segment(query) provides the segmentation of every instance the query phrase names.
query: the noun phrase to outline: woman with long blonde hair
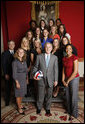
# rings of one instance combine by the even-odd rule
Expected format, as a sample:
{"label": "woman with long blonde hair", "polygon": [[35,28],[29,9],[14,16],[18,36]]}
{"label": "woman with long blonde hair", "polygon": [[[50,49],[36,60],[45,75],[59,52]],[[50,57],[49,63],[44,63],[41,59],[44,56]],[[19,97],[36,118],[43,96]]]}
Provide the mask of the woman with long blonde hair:
{"label": "woman with long blonde hair", "polygon": [[21,43],[21,48],[23,48],[27,55],[27,56],[26,60],[28,69],[30,69],[30,45],[29,40],[25,37],[23,37]]}
{"label": "woman with long blonde hair", "polygon": [[35,80],[34,81],[32,73],[33,69],[37,56],[38,55],[42,53],[42,49],[41,42],[38,38],[38,41],[36,38],[33,44],[34,45],[34,49],[32,50],[31,51],[31,69],[30,78],[31,78],[33,83],[34,83],[35,91],[36,97],[37,95],[37,84]]}
{"label": "woman with long blonde hair", "polygon": [[33,40],[34,42],[33,38],[34,40],[33,36],[33,32],[30,30],[26,33],[26,37],[29,41],[30,47],[30,49],[33,49]]}
{"label": "woman with long blonde hair", "polygon": [[[23,37],[21,42],[21,48],[23,48],[26,53],[27,57],[26,57],[27,68],[28,68],[28,77],[30,76],[30,69],[31,69],[31,61],[30,61],[30,43],[27,37]],[[30,94],[30,80],[28,81],[28,84],[27,84],[27,92],[25,96],[27,97],[28,96],[32,95]],[[29,78],[28,78],[29,79]]]}

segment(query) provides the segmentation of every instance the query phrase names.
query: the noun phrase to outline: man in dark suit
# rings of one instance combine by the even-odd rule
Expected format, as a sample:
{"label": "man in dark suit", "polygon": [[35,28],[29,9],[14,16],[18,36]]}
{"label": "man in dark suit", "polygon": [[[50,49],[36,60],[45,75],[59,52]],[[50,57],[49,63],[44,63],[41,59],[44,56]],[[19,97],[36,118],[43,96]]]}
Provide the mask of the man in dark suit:
{"label": "man in dark suit", "polygon": [[13,57],[15,45],[15,42],[11,40],[11,41],[8,42],[8,50],[4,51],[2,54],[2,67],[4,75],[5,81],[5,105],[8,106],[10,101],[10,95],[13,82],[12,73],[12,62],[14,58]]}
{"label": "man in dark suit", "polygon": [[[45,45],[45,53],[43,53],[37,56],[36,62],[34,67],[33,70],[33,74],[34,76],[36,72],[39,70],[41,70],[43,74],[43,78],[39,80],[38,81],[38,89],[37,104],[37,113],[38,115],[41,111],[43,105],[44,99],[45,97],[45,104],[46,114],[52,114],[50,113],[51,99],[52,99],[53,85],[54,87],[57,86],[58,82],[58,58],[54,55],[51,54],[52,48],[52,44],[48,42]],[[36,80],[35,76],[34,77],[35,81]]]}

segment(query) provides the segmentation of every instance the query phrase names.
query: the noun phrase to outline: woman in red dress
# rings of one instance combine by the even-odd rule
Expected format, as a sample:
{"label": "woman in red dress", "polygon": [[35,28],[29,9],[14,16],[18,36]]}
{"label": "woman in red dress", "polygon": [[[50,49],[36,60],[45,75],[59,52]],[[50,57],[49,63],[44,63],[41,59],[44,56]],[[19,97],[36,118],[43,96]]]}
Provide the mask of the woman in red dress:
{"label": "woman in red dress", "polygon": [[78,96],[79,80],[78,65],[78,57],[73,54],[72,53],[72,46],[71,44],[67,44],[66,46],[66,50],[67,56],[63,58],[63,64],[62,79],[63,84],[66,88],[66,94],[67,108],[67,112],[70,114],[69,119],[70,120],[72,120],[74,116],[76,119],[78,116]]}

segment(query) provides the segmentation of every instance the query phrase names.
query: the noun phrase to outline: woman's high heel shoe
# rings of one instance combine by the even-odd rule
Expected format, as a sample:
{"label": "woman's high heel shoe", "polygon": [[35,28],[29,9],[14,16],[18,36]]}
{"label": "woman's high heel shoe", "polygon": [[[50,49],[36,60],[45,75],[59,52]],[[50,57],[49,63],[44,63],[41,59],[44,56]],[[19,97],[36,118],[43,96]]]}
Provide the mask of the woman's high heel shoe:
{"label": "woman's high heel shoe", "polygon": [[25,110],[26,108],[25,107],[21,105],[21,109]]}
{"label": "woman's high heel shoe", "polygon": [[25,115],[24,111],[23,111],[21,107],[20,109],[18,109],[19,114]]}
{"label": "woman's high heel shoe", "polygon": [[53,97],[57,97],[58,93],[57,91],[55,92],[53,92]]}

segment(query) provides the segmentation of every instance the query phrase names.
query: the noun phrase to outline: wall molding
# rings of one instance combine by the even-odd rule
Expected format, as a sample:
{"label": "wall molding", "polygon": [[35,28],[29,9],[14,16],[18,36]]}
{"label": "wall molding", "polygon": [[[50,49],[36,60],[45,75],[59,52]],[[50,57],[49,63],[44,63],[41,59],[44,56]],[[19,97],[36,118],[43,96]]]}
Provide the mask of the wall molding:
{"label": "wall molding", "polygon": [[84,58],[79,58],[79,60],[78,58],[79,62],[84,62]]}

